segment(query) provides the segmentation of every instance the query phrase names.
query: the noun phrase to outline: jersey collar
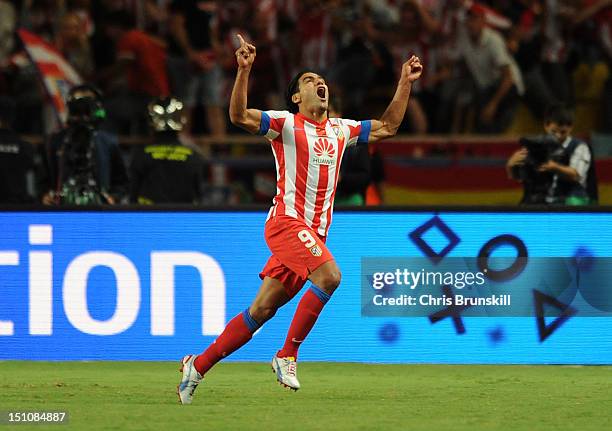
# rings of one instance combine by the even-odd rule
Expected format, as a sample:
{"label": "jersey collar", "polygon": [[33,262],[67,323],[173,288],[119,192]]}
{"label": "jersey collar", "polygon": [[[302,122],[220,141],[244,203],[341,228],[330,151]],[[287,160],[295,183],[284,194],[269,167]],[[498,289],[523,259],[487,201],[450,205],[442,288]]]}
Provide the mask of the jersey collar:
{"label": "jersey collar", "polygon": [[324,120],[325,121],[319,122],[309,118],[302,114],[303,113],[297,112],[299,113],[294,114],[303,120],[317,126],[322,127],[326,125],[329,120],[329,117]]}

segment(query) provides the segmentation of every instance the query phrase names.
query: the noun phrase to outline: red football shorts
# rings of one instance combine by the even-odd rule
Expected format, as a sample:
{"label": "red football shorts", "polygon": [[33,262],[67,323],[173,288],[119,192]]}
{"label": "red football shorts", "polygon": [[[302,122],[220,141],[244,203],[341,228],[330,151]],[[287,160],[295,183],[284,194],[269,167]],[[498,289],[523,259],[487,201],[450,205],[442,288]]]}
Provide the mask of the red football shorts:
{"label": "red football shorts", "polygon": [[265,239],[272,254],[259,276],[262,280],[267,276],[277,279],[283,284],[288,295],[292,297],[298,293],[306,282],[309,275],[311,273],[324,263],[334,259],[331,253],[325,245],[325,237],[319,235],[301,221],[288,216],[277,216],[268,220],[265,225]]}

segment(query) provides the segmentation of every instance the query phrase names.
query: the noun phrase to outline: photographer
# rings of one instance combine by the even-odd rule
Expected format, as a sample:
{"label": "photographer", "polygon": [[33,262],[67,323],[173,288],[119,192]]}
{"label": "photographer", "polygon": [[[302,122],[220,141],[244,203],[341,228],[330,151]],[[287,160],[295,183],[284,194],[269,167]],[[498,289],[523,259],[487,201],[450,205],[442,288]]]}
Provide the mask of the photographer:
{"label": "photographer", "polygon": [[564,105],[556,105],[549,108],[546,113],[544,123],[545,135],[533,138],[521,138],[523,148],[515,152],[507,161],[506,168],[509,177],[523,183],[524,194],[521,204],[550,204],[583,205],[593,204],[597,202],[597,187],[591,149],[585,142],[571,136],[573,125],[573,112]]}
{"label": "photographer", "polygon": [[184,128],[185,120],[183,103],[174,97],[168,97],[155,100],[148,105],[148,113],[150,121],[150,126],[154,133],[153,141],[150,145],[134,147],[130,168],[131,179],[130,194],[130,202],[147,205],[163,203],[178,203],[197,204],[201,199],[201,185],[203,178],[203,161],[197,150],[183,145],[178,138],[178,133]]}
{"label": "photographer", "polygon": [[89,85],[82,85],[72,88],[67,99],[68,113],[67,127],[51,136],[47,150],[50,190],[43,198],[43,204],[93,205],[117,203],[124,196],[127,186],[127,174],[119,149],[117,137],[107,132],[99,130],[99,125],[106,115],[102,102],[101,94],[96,88]]}

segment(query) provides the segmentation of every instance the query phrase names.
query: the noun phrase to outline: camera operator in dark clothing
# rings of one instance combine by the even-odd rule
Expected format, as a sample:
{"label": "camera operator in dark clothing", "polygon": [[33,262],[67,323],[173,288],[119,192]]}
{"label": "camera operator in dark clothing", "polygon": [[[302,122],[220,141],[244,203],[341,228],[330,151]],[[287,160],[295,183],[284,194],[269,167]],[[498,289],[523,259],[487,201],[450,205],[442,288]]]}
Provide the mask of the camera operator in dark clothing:
{"label": "camera operator in dark clothing", "polygon": [[148,111],[151,127],[154,132],[153,142],[151,145],[136,147],[133,152],[130,167],[131,180],[130,195],[130,201],[141,204],[176,203],[184,203],[197,204],[201,199],[201,185],[203,177],[203,161],[197,150],[183,145],[178,138],[178,133],[184,128],[185,120],[182,102],[172,96],[155,100],[148,105]]}
{"label": "camera operator in dark clothing", "polygon": [[102,104],[101,95],[97,89],[89,85],[83,85],[72,88],[67,99],[68,113],[68,122],[65,128],[51,137],[47,150],[50,185],[50,190],[43,198],[43,203],[50,204],[86,205],[113,204],[120,201],[126,192],[128,180],[126,170],[121,156],[117,137],[98,128],[106,114]]}
{"label": "camera operator in dark clothing", "polygon": [[597,187],[592,154],[590,147],[584,142],[571,136],[574,120],[572,111],[564,105],[556,105],[549,108],[546,113],[544,123],[545,135],[533,138],[522,138],[521,143],[524,147],[513,154],[507,162],[506,169],[509,177],[522,182],[524,187],[524,195],[521,204],[550,204],[585,205],[597,202]]}
{"label": "camera operator in dark clothing", "polygon": [[34,166],[33,149],[31,145],[21,140],[19,136],[12,131],[11,125],[14,115],[15,109],[15,103],[10,99],[0,95],[0,203],[24,203],[33,202],[32,192],[34,175]]}

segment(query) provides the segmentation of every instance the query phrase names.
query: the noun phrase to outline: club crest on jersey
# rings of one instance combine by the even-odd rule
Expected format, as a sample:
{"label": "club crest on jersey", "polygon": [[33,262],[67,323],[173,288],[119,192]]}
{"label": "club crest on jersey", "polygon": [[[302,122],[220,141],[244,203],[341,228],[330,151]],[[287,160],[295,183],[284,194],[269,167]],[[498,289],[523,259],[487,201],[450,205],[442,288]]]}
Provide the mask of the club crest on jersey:
{"label": "club crest on jersey", "polygon": [[335,162],[335,150],[333,146],[327,139],[323,138],[319,138],[314,146],[314,155],[312,159],[313,163],[321,165],[333,165]]}
{"label": "club crest on jersey", "polygon": [[344,135],[341,126],[337,125],[332,125],[332,130],[337,138],[340,139],[344,139]]}
{"label": "club crest on jersey", "polygon": [[322,252],[321,248],[317,245],[314,245],[314,246],[310,248],[310,252],[311,252],[313,256],[318,257],[322,256]]}

